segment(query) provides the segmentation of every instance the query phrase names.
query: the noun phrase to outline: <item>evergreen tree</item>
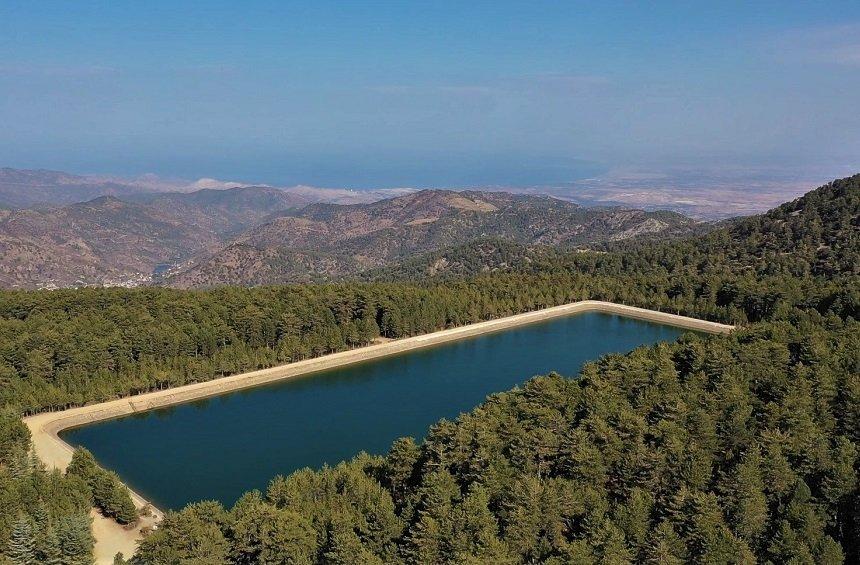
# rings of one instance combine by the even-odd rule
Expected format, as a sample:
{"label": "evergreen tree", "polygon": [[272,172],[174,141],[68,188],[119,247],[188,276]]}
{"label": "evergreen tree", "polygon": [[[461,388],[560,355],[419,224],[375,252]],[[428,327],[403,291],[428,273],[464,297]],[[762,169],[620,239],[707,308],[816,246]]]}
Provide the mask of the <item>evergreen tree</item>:
{"label": "evergreen tree", "polygon": [[36,542],[32,523],[28,517],[21,515],[13,526],[8,546],[8,555],[14,565],[34,565],[37,563]]}
{"label": "evergreen tree", "polygon": [[228,553],[230,548],[229,544],[218,524],[206,520],[198,512],[198,507],[192,505],[179,512],[168,512],[158,528],[140,541],[135,559],[148,565],[171,565],[177,563],[192,563],[202,565],[212,565],[229,563]]}
{"label": "evergreen tree", "polygon": [[86,481],[90,485],[94,482],[98,467],[96,460],[90,451],[83,447],[79,447],[74,450],[72,458],[66,470],[67,474],[78,476]]}
{"label": "evergreen tree", "polygon": [[664,521],[651,530],[645,551],[645,559],[646,563],[657,565],[680,565],[688,562],[689,557],[687,553],[686,546],[684,542],[672,526],[670,522]]}
{"label": "evergreen tree", "polygon": [[333,565],[383,565],[383,560],[365,547],[359,538],[346,522],[335,521],[328,535],[328,543],[322,555],[322,562]]}
{"label": "evergreen tree", "polygon": [[63,565],[91,565],[93,561],[93,550],[94,542],[91,530],[91,519],[86,515],[70,515],[59,519],[56,525],[56,529]]}
{"label": "evergreen tree", "polygon": [[452,544],[456,562],[512,563],[516,560],[507,554],[507,550],[498,536],[499,526],[495,518],[488,508],[489,500],[487,490],[479,485],[475,485],[470,490],[455,514],[452,538]]}
{"label": "evergreen tree", "polygon": [[38,527],[36,539],[36,553],[39,562],[48,565],[62,565],[63,559],[59,538],[51,525],[47,525]]}
{"label": "evergreen tree", "polygon": [[382,477],[386,482],[386,486],[392,493],[396,502],[402,503],[407,491],[411,486],[411,480],[421,452],[412,437],[396,439],[386,457]]}
{"label": "evergreen tree", "polygon": [[299,563],[310,562],[316,552],[317,543],[314,531],[310,523],[298,514],[289,510],[275,508],[265,503],[259,492],[253,491],[243,496],[234,507],[232,512],[233,520],[230,529],[230,538],[232,542],[232,558],[236,564],[272,564],[294,562]]}
{"label": "evergreen tree", "polygon": [[755,543],[766,530],[768,515],[767,499],[764,490],[764,484],[761,474],[761,457],[757,449],[753,449],[738,466],[726,488],[730,490],[729,497],[730,502],[729,507],[733,518],[732,522],[734,531],[741,537],[751,543]]}

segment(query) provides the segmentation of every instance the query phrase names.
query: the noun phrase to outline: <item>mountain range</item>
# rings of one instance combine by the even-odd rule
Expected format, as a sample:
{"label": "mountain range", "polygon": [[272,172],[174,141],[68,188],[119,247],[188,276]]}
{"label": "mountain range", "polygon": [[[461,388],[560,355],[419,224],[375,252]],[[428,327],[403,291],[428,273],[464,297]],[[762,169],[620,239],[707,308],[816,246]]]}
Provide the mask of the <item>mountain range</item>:
{"label": "mountain range", "polygon": [[89,201],[100,196],[115,196],[144,200],[160,193],[187,193],[205,190],[220,190],[258,186],[281,191],[308,202],[329,202],[343,204],[365,203],[415,192],[412,188],[388,188],[360,191],[341,188],[325,188],[301,185],[285,187],[274,187],[252,183],[202,178],[194,181],[161,178],[156,175],[148,174],[133,178],[98,175],[77,175],[59,171],[6,168],[0,168],[0,209],[14,209],[57,206]]}
{"label": "mountain range", "polygon": [[[408,261],[415,255],[463,245],[489,237],[526,246],[572,248],[637,237],[673,237],[701,229],[701,225],[677,213],[609,207],[588,208],[548,196],[515,194],[504,192],[433,190],[379,193],[368,196],[376,201],[341,204],[332,201],[350,201],[351,192],[303,187],[289,190],[257,185],[187,191],[167,191],[106,181],[85,183],[84,178],[43,171],[29,172],[4,169],[0,180],[18,179],[18,190],[0,183],[7,201],[31,205],[0,209],[0,286],[15,288],[53,288],[74,286],[162,284],[181,288],[204,287],[226,284],[259,285],[336,279]],[[59,203],[88,196],[102,189],[114,192],[82,202]]]}
{"label": "mountain range", "polygon": [[500,192],[426,190],[397,198],[350,206],[319,203],[277,214],[268,221],[247,231],[215,254],[197,260],[166,280],[168,285],[186,288],[226,284],[255,285],[307,281],[339,277],[408,260],[416,254],[447,248],[490,236],[515,243],[568,248],[599,242],[658,234],[663,237],[691,232],[696,223],[679,214],[614,208],[584,208],[572,203],[545,196],[519,195]]}

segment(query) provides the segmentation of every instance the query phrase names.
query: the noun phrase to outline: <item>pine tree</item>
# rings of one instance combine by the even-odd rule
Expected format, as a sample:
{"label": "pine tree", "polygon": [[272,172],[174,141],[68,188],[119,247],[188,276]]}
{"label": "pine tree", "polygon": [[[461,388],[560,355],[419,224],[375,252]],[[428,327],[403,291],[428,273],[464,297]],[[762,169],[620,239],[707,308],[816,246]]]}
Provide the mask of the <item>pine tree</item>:
{"label": "pine tree", "polygon": [[9,461],[8,466],[9,472],[12,477],[19,479],[27,476],[32,473],[35,467],[33,458],[29,449],[29,445],[14,445],[6,455],[5,453],[5,458]]}
{"label": "pine tree", "polygon": [[384,473],[384,479],[396,502],[401,503],[409,486],[409,482],[415,470],[415,466],[420,455],[420,451],[412,437],[396,439],[385,458]]}
{"label": "pine tree", "polygon": [[628,544],[638,549],[644,546],[649,530],[649,517],[654,504],[653,497],[645,490],[637,487],[632,490],[628,499],[620,503],[615,513],[615,522],[621,527]]}
{"label": "pine tree", "polygon": [[633,553],[626,545],[623,532],[608,519],[593,533],[589,540],[600,562],[607,565],[621,565],[633,562]]}
{"label": "pine tree", "polygon": [[13,525],[7,553],[10,558],[15,565],[33,565],[37,564],[36,545],[32,522],[28,517],[21,515]]}
{"label": "pine tree", "polygon": [[[13,458],[22,451],[28,451],[30,440],[30,433],[28,428],[21,420],[18,413],[14,410],[5,408],[0,411],[0,465],[10,465]],[[9,368],[7,374],[5,363],[0,359],[0,383],[6,383],[11,382],[14,369]]]}
{"label": "pine tree", "polygon": [[498,536],[498,523],[488,507],[489,499],[486,489],[479,485],[474,485],[460,506],[454,520],[453,544],[457,562],[482,560],[486,562],[501,563],[510,561],[505,547]]}
{"label": "pine tree", "polygon": [[334,565],[382,565],[383,560],[372,552],[365,548],[356,534],[348,525],[341,521],[332,525],[328,535],[328,544],[323,554],[324,563]]}
{"label": "pine tree", "polygon": [[369,315],[362,317],[359,321],[359,332],[361,339],[364,343],[370,343],[380,335],[380,329],[375,319]]}
{"label": "pine tree", "polygon": [[40,502],[33,511],[32,513],[35,529],[38,531],[46,531],[50,526],[50,517],[45,504]]}
{"label": "pine tree", "polygon": [[688,557],[684,541],[680,537],[672,526],[670,522],[664,521],[650,532],[645,553],[645,561],[650,564],[657,565],[681,565],[688,562]]}
{"label": "pine tree", "polygon": [[111,495],[113,516],[120,524],[130,524],[135,522],[139,516],[137,508],[132,499],[128,488],[120,482],[119,478],[113,475],[113,486]]}
{"label": "pine tree", "polygon": [[77,447],[74,452],[71,461],[67,467],[66,473],[78,476],[82,478],[92,485],[94,477],[98,468],[95,458],[90,451],[85,448]]}
{"label": "pine tree", "polygon": [[729,506],[732,511],[734,531],[741,537],[753,543],[764,531],[767,524],[768,512],[767,501],[764,491],[764,483],[761,476],[761,456],[756,448],[748,454],[737,468],[732,480],[730,487],[732,491],[729,495]]}
{"label": "pine tree", "polygon": [[94,542],[91,529],[91,518],[86,515],[71,515],[58,520],[56,527],[58,539],[64,565],[91,565],[93,561],[93,552]]}
{"label": "pine tree", "polygon": [[423,515],[412,528],[404,552],[409,563],[446,563],[445,532],[437,520],[429,515]]}
{"label": "pine tree", "polygon": [[64,562],[59,539],[53,528],[49,528],[40,532],[37,536],[37,545],[36,550],[40,563],[47,565],[62,565]]}

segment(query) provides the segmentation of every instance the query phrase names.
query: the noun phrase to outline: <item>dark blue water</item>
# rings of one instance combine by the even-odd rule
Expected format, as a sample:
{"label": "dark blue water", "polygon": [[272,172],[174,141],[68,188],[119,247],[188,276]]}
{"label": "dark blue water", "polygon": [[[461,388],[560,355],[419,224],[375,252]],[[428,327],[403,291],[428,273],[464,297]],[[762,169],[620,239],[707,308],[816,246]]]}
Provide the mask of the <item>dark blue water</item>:
{"label": "dark blue water", "polygon": [[606,353],[629,351],[640,345],[675,339],[683,332],[677,328],[605,314],[585,313],[310,375],[206,400],[95,424],[62,433],[67,442],[89,448],[103,465],[116,471],[133,488],[161,508],[177,509],[194,500],[216,499],[230,506],[242,493],[253,488],[264,489],[273,476],[308,466],[315,468],[348,459],[360,451],[383,454],[395,438],[409,435],[420,439],[431,424],[442,418],[453,418],[481,403],[488,394],[508,390],[533,376],[554,371],[574,377],[583,363]]}

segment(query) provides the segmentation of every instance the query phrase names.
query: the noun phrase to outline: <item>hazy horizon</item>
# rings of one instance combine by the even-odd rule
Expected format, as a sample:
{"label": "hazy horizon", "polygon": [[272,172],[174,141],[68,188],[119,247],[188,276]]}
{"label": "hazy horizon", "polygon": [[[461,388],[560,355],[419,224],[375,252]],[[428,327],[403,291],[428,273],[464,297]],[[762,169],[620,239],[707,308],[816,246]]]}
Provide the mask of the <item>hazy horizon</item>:
{"label": "hazy horizon", "polygon": [[567,183],[617,170],[699,168],[791,169],[802,174],[834,168],[833,177],[859,164],[860,120],[856,95],[860,87],[860,6],[856,2],[724,4],[707,8],[665,3],[658,6],[485,2],[469,3],[341,5],[323,3],[253,4],[80,4],[6,2],[0,9],[0,160],[5,166],[134,175],[152,171],[164,176],[235,178],[267,183],[354,187],[503,185],[524,186]]}

